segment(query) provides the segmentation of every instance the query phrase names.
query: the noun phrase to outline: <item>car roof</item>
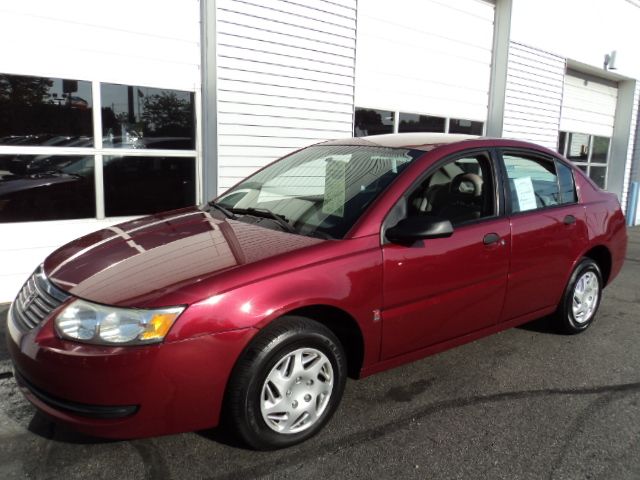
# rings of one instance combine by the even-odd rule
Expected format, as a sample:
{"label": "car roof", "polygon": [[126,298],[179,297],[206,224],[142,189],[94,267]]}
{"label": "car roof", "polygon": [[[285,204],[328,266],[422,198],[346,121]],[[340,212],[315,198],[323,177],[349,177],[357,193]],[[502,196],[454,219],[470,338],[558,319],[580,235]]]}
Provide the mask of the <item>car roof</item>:
{"label": "car roof", "polygon": [[406,133],[384,134],[360,137],[332,140],[321,143],[324,145],[351,145],[374,146],[398,148],[408,148],[422,150],[429,150],[438,145],[454,143],[469,140],[477,140],[482,137],[460,134],[431,133],[421,132],[413,132],[411,133]]}
{"label": "car roof", "polygon": [[319,145],[367,146],[371,146],[395,148],[403,148],[426,151],[432,150],[438,146],[470,141],[486,143],[492,146],[516,146],[547,150],[546,148],[527,142],[502,138],[486,137],[481,137],[472,135],[437,133],[414,132],[410,133],[405,133],[385,134],[361,137],[340,139],[323,142]]}

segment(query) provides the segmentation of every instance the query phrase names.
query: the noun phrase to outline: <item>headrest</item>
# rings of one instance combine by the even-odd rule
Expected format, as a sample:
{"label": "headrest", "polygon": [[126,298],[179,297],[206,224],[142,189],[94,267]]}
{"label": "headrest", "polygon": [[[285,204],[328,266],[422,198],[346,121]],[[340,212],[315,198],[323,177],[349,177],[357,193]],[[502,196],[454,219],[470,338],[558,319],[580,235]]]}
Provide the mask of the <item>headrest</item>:
{"label": "headrest", "polygon": [[473,173],[464,173],[456,176],[451,182],[450,189],[451,194],[469,197],[480,197],[482,194],[483,179],[478,175]]}

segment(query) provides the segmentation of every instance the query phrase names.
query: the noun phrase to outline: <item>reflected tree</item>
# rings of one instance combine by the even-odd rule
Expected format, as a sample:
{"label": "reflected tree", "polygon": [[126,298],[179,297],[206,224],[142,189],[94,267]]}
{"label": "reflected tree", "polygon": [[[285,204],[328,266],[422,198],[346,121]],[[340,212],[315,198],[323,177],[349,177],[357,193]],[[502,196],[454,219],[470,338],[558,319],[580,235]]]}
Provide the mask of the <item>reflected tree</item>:
{"label": "reflected tree", "polygon": [[15,104],[30,105],[34,105],[44,103],[49,96],[49,90],[53,85],[53,81],[48,78],[10,75],[0,75],[0,102],[10,102]]}
{"label": "reflected tree", "polygon": [[175,92],[161,92],[144,98],[142,118],[147,129],[152,133],[156,135],[164,135],[171,134],[190,135],[193,118],[192,102],[186,99],[180,98]]}

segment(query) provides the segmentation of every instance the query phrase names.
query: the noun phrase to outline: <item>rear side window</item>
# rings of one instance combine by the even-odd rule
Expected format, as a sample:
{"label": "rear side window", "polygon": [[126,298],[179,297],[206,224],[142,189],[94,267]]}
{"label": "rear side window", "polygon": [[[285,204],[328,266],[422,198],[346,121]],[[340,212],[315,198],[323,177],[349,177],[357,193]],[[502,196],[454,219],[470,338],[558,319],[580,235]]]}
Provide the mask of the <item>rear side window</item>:
{"label": "rear side window", "polygon": [[557,160],[555,161],[558,180],[560,191],[560,200],[562,204],[575,203],[577,200],[573,174],[570,168]]}
{"label": "rear side window", "polygon": [[508,153],[504,153],[503,158],[508,180],[508,184],[511,202],[511,213],[522,212],[562,204],[560,190],[554,162],[533,156]]}

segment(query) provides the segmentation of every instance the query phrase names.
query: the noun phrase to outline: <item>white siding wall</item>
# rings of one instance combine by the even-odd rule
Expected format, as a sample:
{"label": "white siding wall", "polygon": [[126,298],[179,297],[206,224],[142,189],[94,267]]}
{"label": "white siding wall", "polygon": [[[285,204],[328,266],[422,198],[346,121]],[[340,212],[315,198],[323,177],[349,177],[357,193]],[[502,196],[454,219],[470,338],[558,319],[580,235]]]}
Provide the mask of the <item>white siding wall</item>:
{"label": "white siding wall", "polygon": [[219,194],[259,168],[296,149],[327,139],[351,136],[352,128],[356,25],[356,0],[274,0],[267,2],[252,0],[217,0],[218,144]]}
{"label": "white siding wall", "polygon": [[356,90],[356,106],[486,121],[493,38],[494,5],[477,0],[456,0],[452,1],[430,0],[364,0],[358,3],[358,38]]}
{"label": "white siding wall", "polygon": [[[1,2],[0,11],[0,73],[55,77],[197,91],[200,87],[199,0],[115,0],[98,4],[83,0],[21,0]],[[96,220],[82,220],[0,224],[0,303],[12,300],[22,283],[39,263],[54,249],[79,236],[123,220],[119,219]]]}
{"label": "white siding wall", "polygon": [[128,220],[130,218],[118,218],[120,219],[100,220],[92,219],[0,224],[0,303],[12,301],[22,284],[39,264],[52,252],[60,246],[74,239],[105,227]]}
{"label": "white siding wall", "polygon": [[623,185],[623,190],[621,198],[622,210],[626,213],[630,183],[631,179],[640,180],[637,175],[632,176],[632,168],[640,172],[640,137],[638,137],[640,126],[638,122],[640,105],[640,82],[636,80],[635,86],[632,116],[631,118],[628,148],[627,152]]}
{"label": "white siding wall", "polygon": [[611,85],[600,83],[591,79],[582,78],[567,74],[565,78],[565,83],[560,126],[563,131],[586,133],[600,136],[611,137],[613,132],[617,99],[617,88]]}
{"label": "white siding wall", "polygon": [[603,68],[604,54],[617,50],[616,73],[631,78],[640,78],[640,57],[638,53],[638,25],[640,25],[640,9],[637,1],[617,0],[513,0],[511,31],[511,40],[548,51],[574,61],[594,67],[599,70]]}
{"label": "white siding wall", "polygon": [[556,150],[559,130],[565,68],[565,59],[515,42],[511,42],[509,51],[505,103],[503,137],[530,141]]}

